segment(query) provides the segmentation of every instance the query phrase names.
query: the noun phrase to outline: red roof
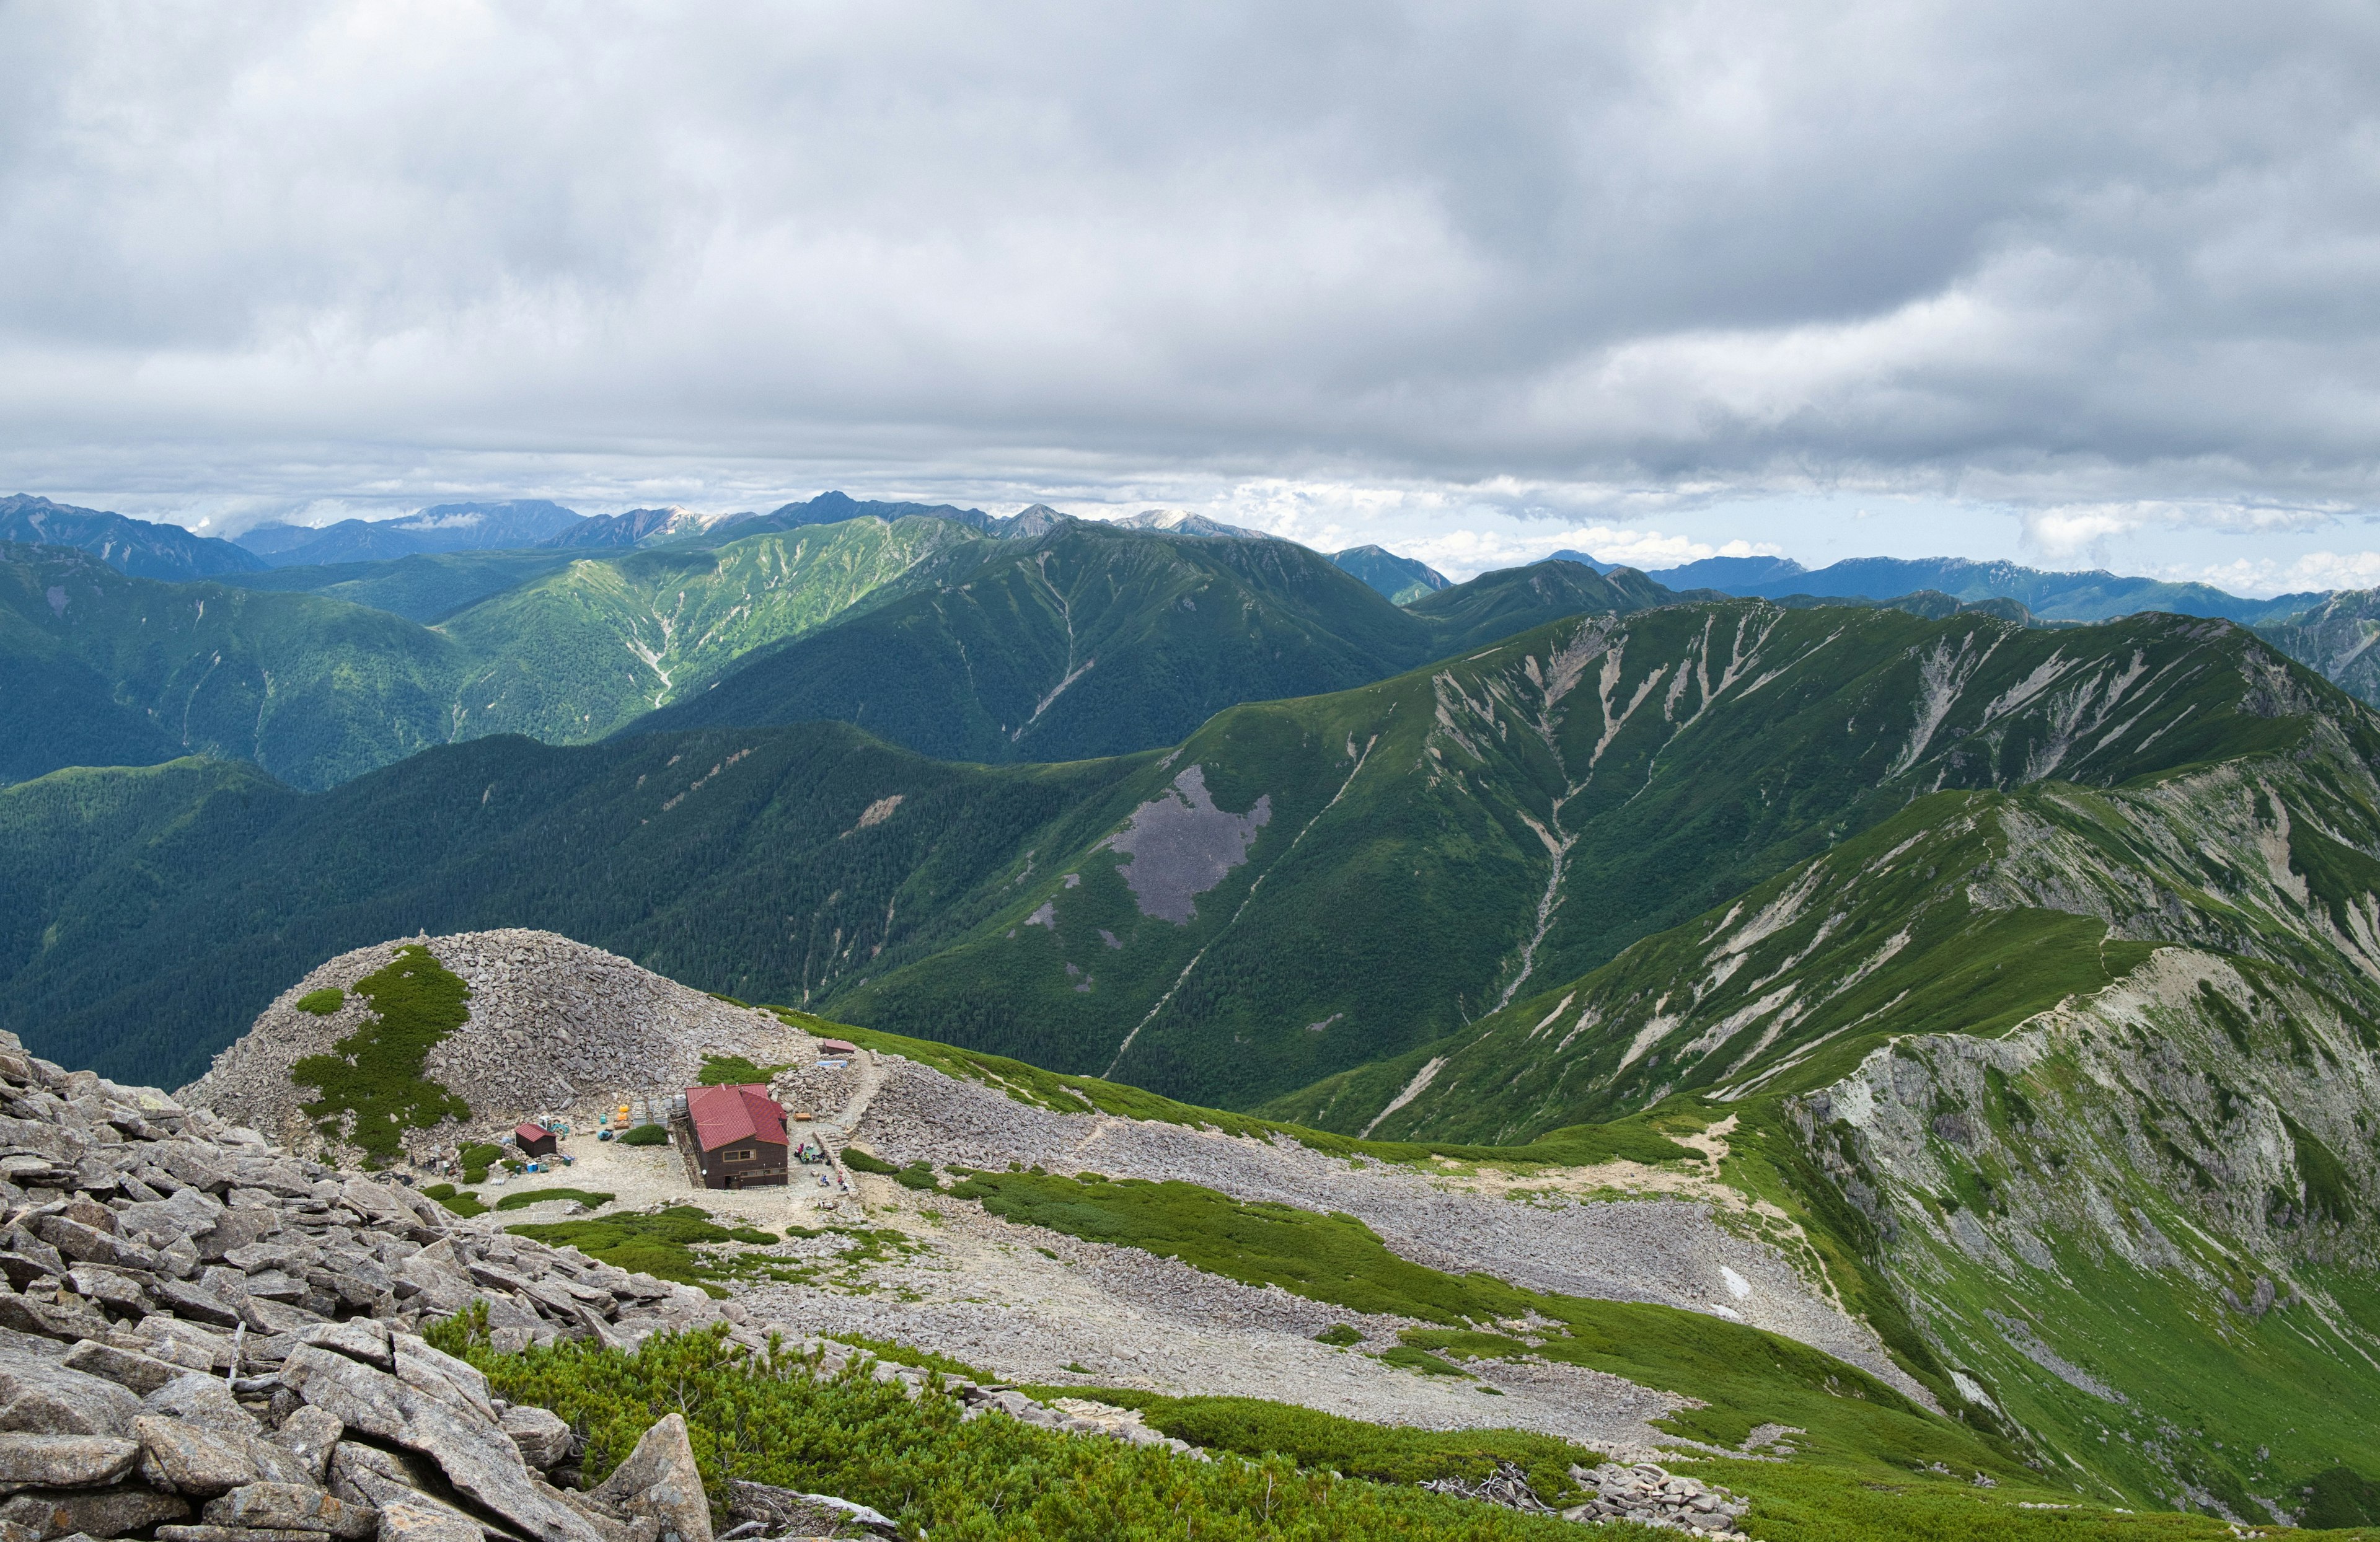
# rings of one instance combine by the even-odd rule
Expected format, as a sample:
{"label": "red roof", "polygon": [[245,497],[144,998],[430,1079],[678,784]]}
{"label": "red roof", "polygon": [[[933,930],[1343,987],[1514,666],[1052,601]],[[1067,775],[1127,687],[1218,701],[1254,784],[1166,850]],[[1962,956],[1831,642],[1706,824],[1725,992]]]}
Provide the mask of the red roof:
{"label": "red roof", "polygon": [[524,1123],[517,1126],[515,1132],[516,1141],[526,1142],[540,1140],[548,1138],[550,1132],[543,1127],[534,1123]]}
{"label": "red roof", "polygon": [[688,1111],[698,1145],[706,1151],[748,1138],[780,1146],[786,1145],[783,1111],[769,1097],[765,1087],[752,1084],[688,1087],[686,1093]]}
{"label": "red roof", "polygon": [[856,1047],[845,1041],[832,1038],[820,1040],[819,1045],[820,1051],[824,1054],[848,1056],[857,1053]]}

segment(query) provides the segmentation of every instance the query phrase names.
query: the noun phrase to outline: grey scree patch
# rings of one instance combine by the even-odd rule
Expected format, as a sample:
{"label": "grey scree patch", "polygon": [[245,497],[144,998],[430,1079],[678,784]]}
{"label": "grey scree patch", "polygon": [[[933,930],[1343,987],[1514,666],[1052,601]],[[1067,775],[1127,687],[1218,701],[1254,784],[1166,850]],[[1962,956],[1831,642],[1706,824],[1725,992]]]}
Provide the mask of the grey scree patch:
{"label": "grey scree patch", "polygon": [[1245,814],[1232,814],[1216,807],[1205,785],[1203,767],[1195,763],[1180,773],[1167,793],[1134,810],[1123,830],[1101,844],[1132,857],[1120,870],[1143,914],[1184,925],[1196,916],[1195,897],[1218,885],[1231,869],[1242,864],[1258,831],[1270,821],[1269,795],[1262,795]]}

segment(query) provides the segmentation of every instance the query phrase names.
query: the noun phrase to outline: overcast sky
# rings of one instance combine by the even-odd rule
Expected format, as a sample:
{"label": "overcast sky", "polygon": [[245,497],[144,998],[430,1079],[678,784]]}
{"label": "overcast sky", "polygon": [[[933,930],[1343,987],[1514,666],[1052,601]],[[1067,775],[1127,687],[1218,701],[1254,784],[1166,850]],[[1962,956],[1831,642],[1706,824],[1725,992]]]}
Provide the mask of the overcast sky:
{"label": "overcast sky", "polygon": [[822,489],[1081,511],[1184,506],[1330,546],[1377,540],[1463,573],[1571,545],[1654,566],[1712,551],[1970,555],[2205,577],[2249,591],[2380,581],[2380,9],[2369,4],[1611,5],[177,5],[0,0],[0,472],[11,488],[224,530],[262,517],[383,515],[449,498],[549,494],[592,512],[651,503],[761,508]]}

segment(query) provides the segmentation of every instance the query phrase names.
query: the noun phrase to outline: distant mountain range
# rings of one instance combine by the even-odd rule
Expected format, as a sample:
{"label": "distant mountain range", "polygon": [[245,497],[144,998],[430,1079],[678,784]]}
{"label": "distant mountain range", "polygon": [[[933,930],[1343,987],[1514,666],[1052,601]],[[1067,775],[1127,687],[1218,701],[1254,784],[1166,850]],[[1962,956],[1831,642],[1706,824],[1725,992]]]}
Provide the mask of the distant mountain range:
{"label": "distant mountain range", "polygon": [[[44,543],[0,542],[0,1026],[40,1053],[138,1081],[187,1076],[325,957],[396,936],[522,926],[561,931],[705,989],[895,1033],[1049,1108],[1109,1108],[1048,1070],[1116,1077],[1101,1099],[1172,1095],[1305,1126],[1274,1135],[1470,1187],[1513,1217],[1645,1201],[1708,1214],[1852,1313],[1908,1381],[1890,1404],[1781,1338],[1730,1340],[1768,1379],[1741,1405],[1665,1403],[1663,1429],[1786,1484],[1826,1473],[1924,1510],[1913,1528],[1816,1521],[1805,1536],[2217,1536],[2178,1516],[2082,1523],[2064,1495],[2345,1525],[2380,1521],[2380,715],[2283,651],[2371,692],[2380,595],[2335,594],[2281,618],[2058,613],[2232,601],[2209,589],[1985,564],[1724,560],[1661,574],[1553,559],[1453,583],[1388,552],[1322,552],[1158,514],[1129,523],[856,502],[836,494],[737,519],[654,511],[615,526],[625,543],[409,552],[395,559],[158,580],[124,565],[259,554],[34,501],[16,512]],[[1404,1342],[1459,1377],[1544,1349],[1533,1300]],[[1728,1274],[1685,1321],[1709,1323],[1768,1286]],[[1829,1431],[1912,1430],[1853,1462]],[[414,537],[494,540],[485,509]],[[1323,1184],[1278,1196],[1282,1214],[1339,1205]],[[1354,1142],[1548,1142],[1510,1152]],[[1996,1451],[1993,1485],[1940,1461]],[[1709,1160],[1628,1159],[1674,1138]]]}
{"label": "distant mountain range", "polygon": [[[1655,572],[1660,582],[1675,590],[1708,589],[1737,596],[1782,599],[1796,595],[1883,601],[1920,591],[1936,591],[1967,602],[1995,598],[2016,600],[2042,619],[2092,622],[2147,611],[2213,616],[2253,625],[2277,622],[2321,602],[2325,593],[2311,590],[2262,600],[2236,596],[2205,585],[2122,577],[2101,570],[2072,572],[2046,571],[2002,561],[1984,562],[1955,558],[1905,559],[1855,557],[1814,571],[1786,557],[1711,557]],[[1586,553],[1569,550],[1554,555],[1605,569],[1609,566]]]}
{"label": "distant mountain range", "polygon": [[260,570],[268,565],[259,556],[227,540],[199,536],[179,526],[142,521],[116,514],[60,504],[42,497],[21,494],[0,500],[0,540],[65,546],[86,552],[123,573],[137,577],[170,580],[211,577]]}
{"label": "distant mountain range", "polygon": [[494,503],[462,503],[432,506],[398,518],[381,521],[348,519],[320,528],[274,523],[255,527],[233,540],[274,567],[329,565],[387,560],[422,553],[519,549],[543,543],[581,525],[586,517],[559,504],[540,499]]}

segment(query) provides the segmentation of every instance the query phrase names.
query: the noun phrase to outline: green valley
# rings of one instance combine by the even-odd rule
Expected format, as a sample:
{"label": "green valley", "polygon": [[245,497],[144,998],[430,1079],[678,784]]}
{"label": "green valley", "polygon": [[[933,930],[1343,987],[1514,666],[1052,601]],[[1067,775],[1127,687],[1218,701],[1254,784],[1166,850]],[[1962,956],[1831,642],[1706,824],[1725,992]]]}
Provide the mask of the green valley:
{"label": "green valley", "polygon": [[[1788,611],[1729,601],[1552,624],[1470,657],[1333,695],[1229,709],[1170,751],[1046,767],[987,768],[932,761],[829,724],[637,735],[571,749],[503,736],[439,749],[311,797],[232,772],[75,772],[0,794],[0,831],[18,865],[63,875],[14,899],[8,934],[58,941],[9,963],[0,1021],[106,1054],[103,1023],[174,1022],[187,1064],[231,1038],[295,960],[419,929],[539,925],[626,953],[714,990],[826,1009],[860,1023],[1121,1079],[1203,1103],[1247,1107],[1344,1072],[1393,1080],[1399,1059],[1431,1047],[1896,816],[1929,788],[2020,788],[2051,776],[2102,785],[2287,741],[2301,721],[2257,711],[2275,689],[2318,690],[2232,626],[2150,616],[2080,633],[2034,633],[1974,613],[1929,622],[1892,609]],[[149,807],[112,848],[73,812],[89,799]]]}

